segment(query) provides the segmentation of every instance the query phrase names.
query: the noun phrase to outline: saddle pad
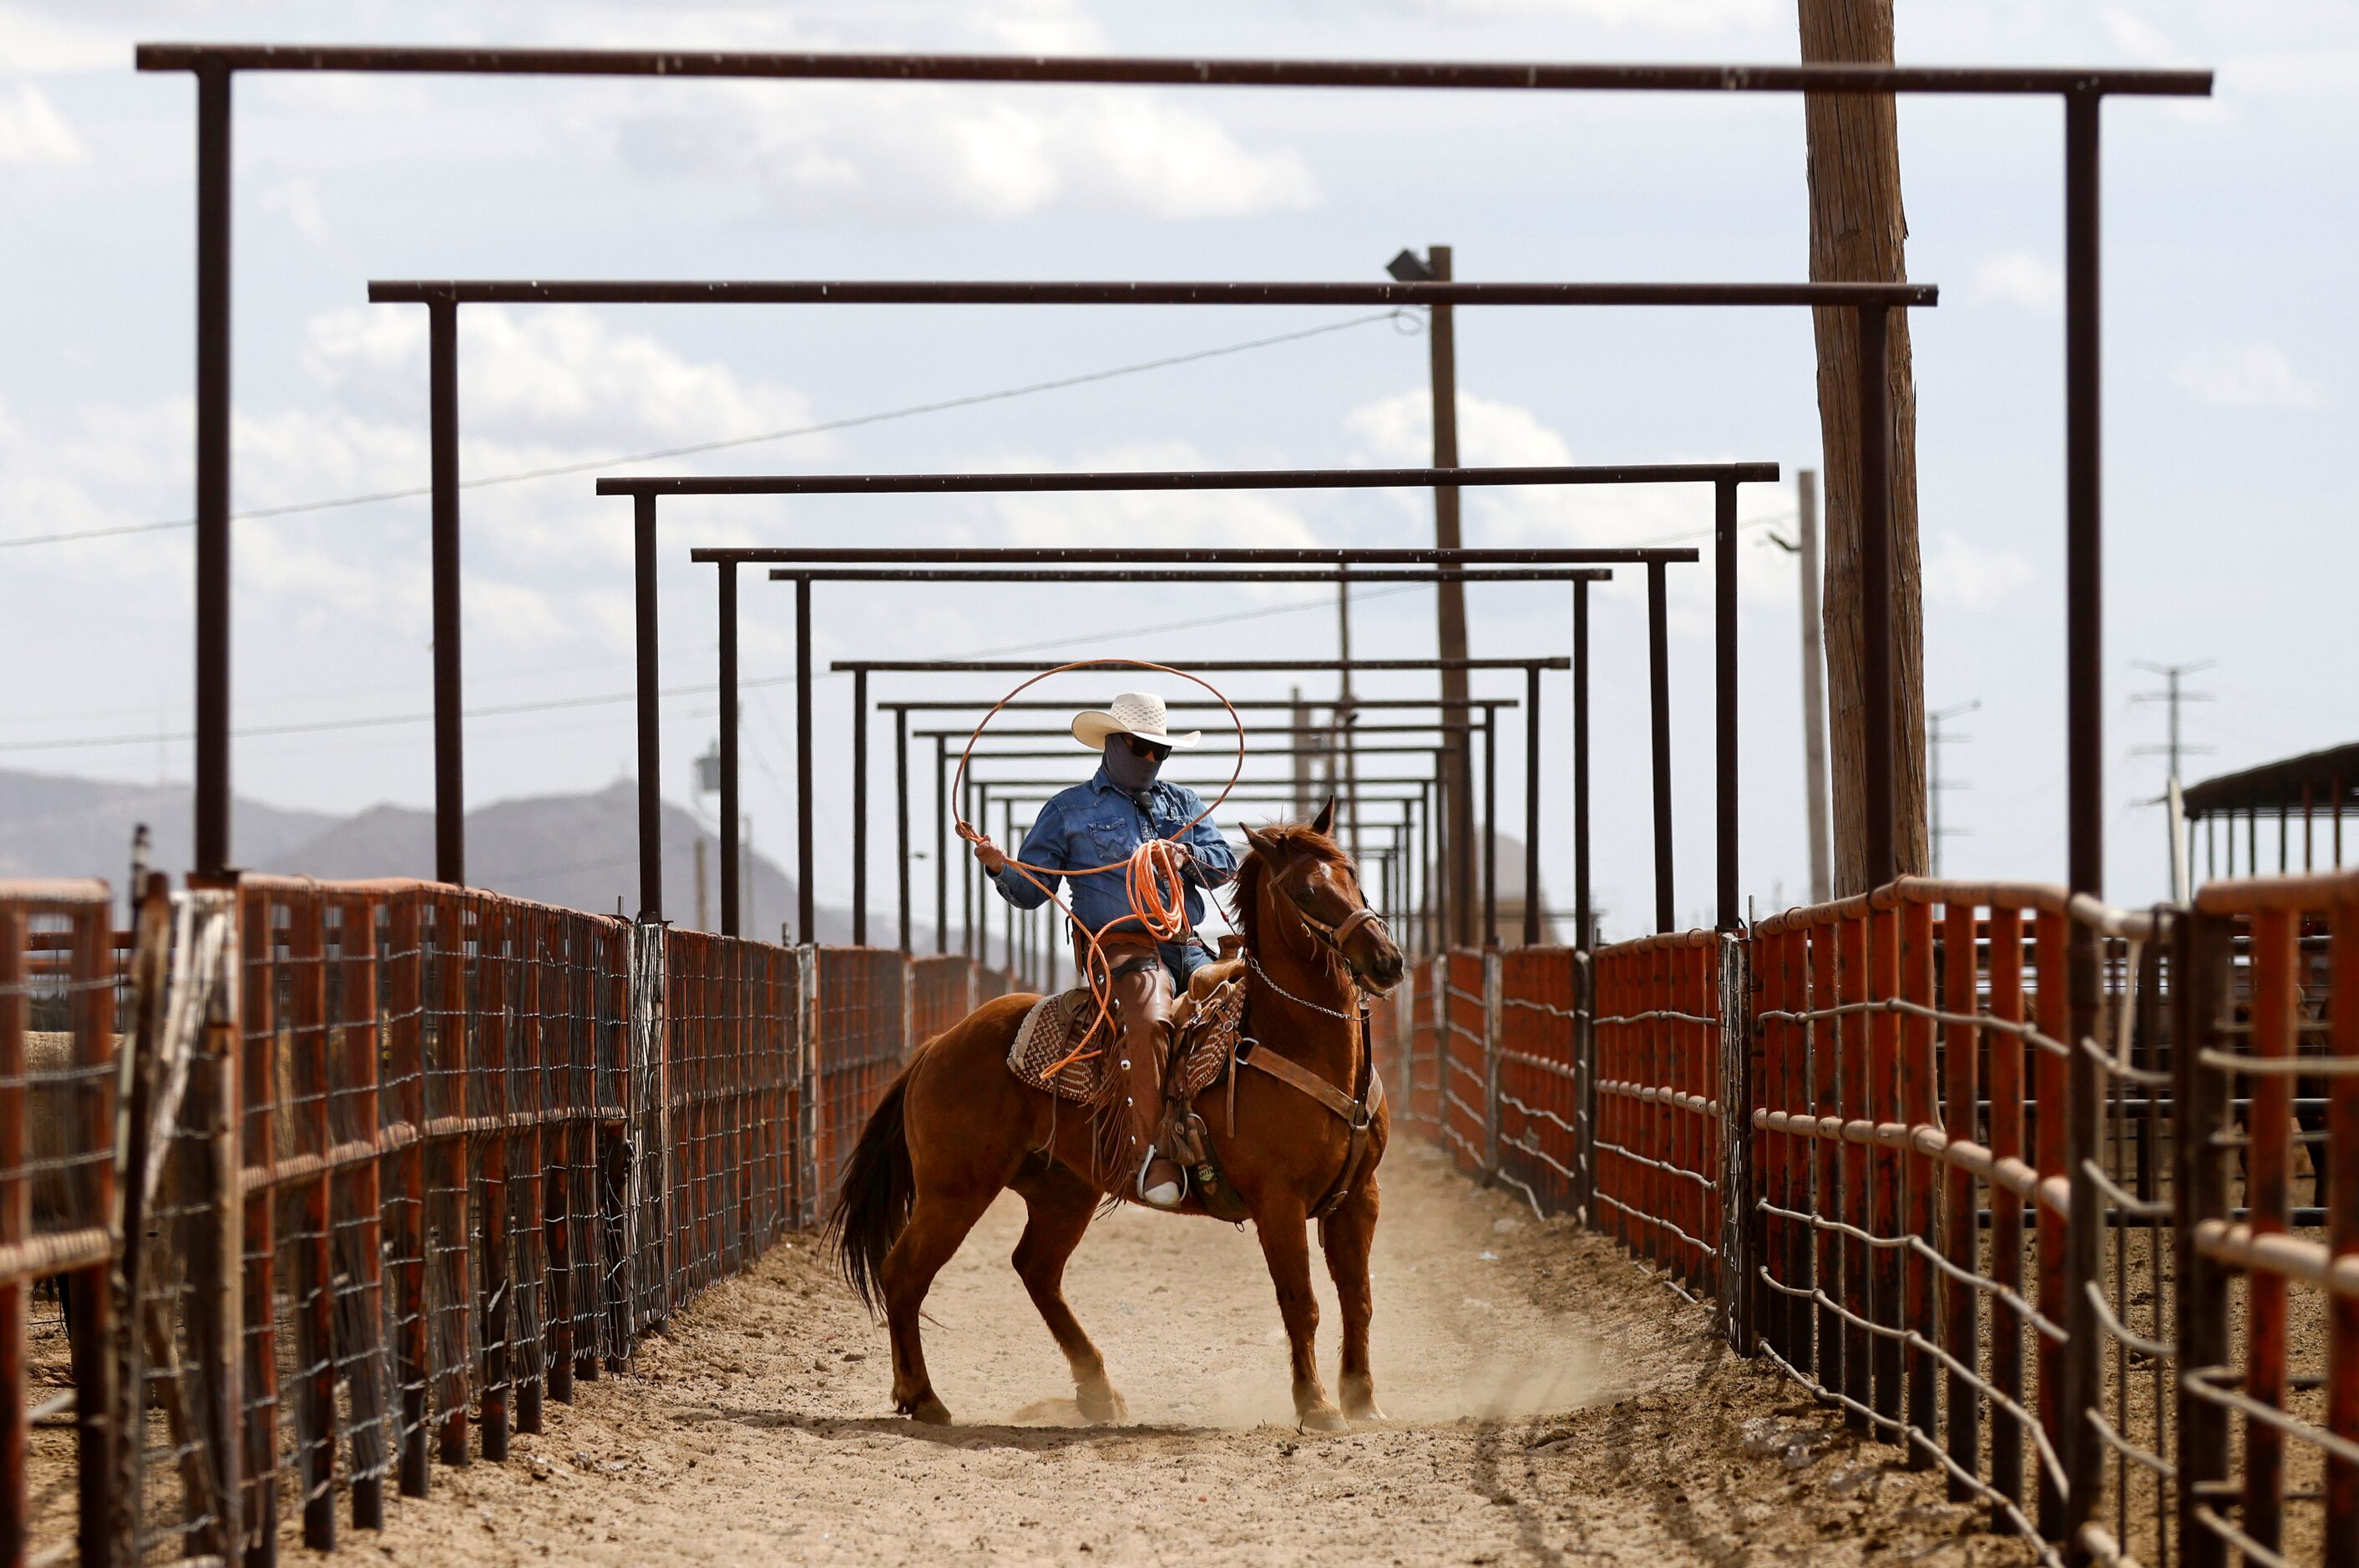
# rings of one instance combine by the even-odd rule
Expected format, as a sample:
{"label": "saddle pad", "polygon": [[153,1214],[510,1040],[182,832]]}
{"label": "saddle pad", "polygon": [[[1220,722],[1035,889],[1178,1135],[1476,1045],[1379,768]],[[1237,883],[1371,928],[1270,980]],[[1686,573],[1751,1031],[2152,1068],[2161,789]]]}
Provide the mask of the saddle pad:
{"label": "saddle pad", "polygon": [[[1086,987],[1043,997],[1027,1011],[1011,1045],[1007,1065],[1018,1081],[1075,1102],[1089,1102],[1104,1090],[1110,1064],[1108,1054],[1089,1041],[1097,1007]],[[1227,1071],[1239,1038],[1246,987],[1241,965],[1235,972],[1205,989],[1194,990],[1175,1007],[1177,1065],[1169,1082],[1173,1093],[1184,1100],[1220,1080]],[[1051,1080],[1049,1070],[1063,1063]]]}
{"label": "saddle pad", "polygon": [[[1027,1013],[1011,1045],[1008,1059],[1009,1071],[1021,1082],[1069,1100],[1086,1102],[1094,1097],[1103,1084],[1108,1062],[1103,1051],[1084,1047],[1097,1008],[1086,987],[1042,997]],[[1048,1072],[1060,1062],[1065,1063],[1051,1080]]]}

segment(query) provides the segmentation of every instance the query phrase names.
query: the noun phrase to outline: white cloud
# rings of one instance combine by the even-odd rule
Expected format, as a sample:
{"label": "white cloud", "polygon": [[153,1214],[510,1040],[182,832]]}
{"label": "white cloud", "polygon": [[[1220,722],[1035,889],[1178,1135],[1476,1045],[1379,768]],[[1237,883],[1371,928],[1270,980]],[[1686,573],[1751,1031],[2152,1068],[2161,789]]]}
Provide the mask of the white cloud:
{"label": "white cloud", "polygon": [[[1060,546],[1113,546],[1147,541],[1168,546],[1313,547],[1323,541],[1293,505],[1271,493],[1242,492],[1116,492],[1077,495],[1012,495],[995,498],[990,509],[997,520],[981,542],[1042,548]],[[1045,468],[1107,472],[1197,470],[1226,466],[1187,442],[1158,442],[1099,449],[1028,465]]]}
{"label": "white cloud", "polygon": [[81,16],[81,7],[70,7],[74,14],[66,19],[42,15],[33,7],[0,5],[0,71],[24,74],[60,73],[130,66],[133,46],[131,29],[93,27]]}
{"label": "white cloud", "polygon": [[1920,554],[1923,593],[1931,603],[1971,611],[1993,608],[2007,602],[2032,580],[2029,564],[2010,551],[1986,550],[1955,532],[1944,531]]}
{"label": "white cloud", "polygon": [[1970,297],[1973,301],[1997,303],[2051,314],[2060,308],[2063,282],[2060,269],[2044,258],[2023,252],[2009,252],[1987,258],[1976,267]]}
{"label": "white cloud", "polygon": [[621,156],[647,174],[761,183],[780,212],[796,221],[852,220],[887,223],[948,217],[1003,221],[1056,209],[1113,211],[1164,219],[1233,217],[1315,205],[1319,191],[1306,163],[1293,150],[1252,151],[1213,120],[1139,92],[1075,92],[1022,101],[897,88],[820,84],[793,93],[734,92],[701,114],[669,112],[630,119],[617,137]]}
{"label": "white cloud", "polygon": [[2221,343],[2183,359],[2173,376],[2178,385],[2199,403],[2216,408],[2303,409],[2318,408],[2327,399],[2324,387],[2297,371],[2284,352],[2271,344],[2257,342],[2241,344]]}
{"label": "white cloud", "polygon": [[[578,455],[721,439],[810,424],[811,406],[801,393],[775,384],[750,380],[723,364],[689,361],[655,338],[615,331],[594,310],[578,307],[473,307],[460,315],[460,405],[468,440],[567,450]],[[322,387],[352,407],[380,419],[422,421],[426,382],[426,316],[419,308],[377,306],[323,312],[307,325],[303,364]],[[799,453],[827,450],[815,441],[798,448]]]}
{"label": "white cloud", "polygon": [[43,165],[70,165],[82,162],[85,152],[71,127],[36,84],[22,82],[12,94],[0,95],[0,167],[32,167]]}

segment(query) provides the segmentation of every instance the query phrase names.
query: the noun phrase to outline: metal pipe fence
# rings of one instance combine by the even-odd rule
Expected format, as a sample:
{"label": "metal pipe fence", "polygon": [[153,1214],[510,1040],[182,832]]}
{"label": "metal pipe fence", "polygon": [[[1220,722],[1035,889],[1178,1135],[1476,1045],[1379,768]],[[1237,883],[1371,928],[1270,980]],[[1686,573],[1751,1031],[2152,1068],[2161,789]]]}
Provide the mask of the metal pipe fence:
{"label": "metal pipe fence", "polygon": [[1398,1078],[1397,1121],[1545,1214],[1573,1214],[1714,1311],[1733,1345],[1767,1357],[1864,1434],[1878,1435],[2052,1563],[2345,1563],[2359,1549],[2359,1013],[2332,1000],[2359,985],[2359,875],[2207,885],[2190,909],[2115,909],[2053,887],[1902,879],[1869,896],[1785,913],[1743,932],[1675,932],[1598,948],[1454,952],[1416,964],[1379,1055]]}
{"label": "metal pipe fence", "polygon": [[172,895],[155,878],[130,933],[114,934],[103,883],[0,883],[0,1563],[274,1562],[282,1539],[332,1550],[339,1524],[381,1526],[388,1490],[424,1496],[434,1465],[499,1459],[582,1379],[628,1368],[637,1337],[754,1260],[789,1226],[814,1223],[858,1128],[913,1045],[1008,980],[961,959],[954,992],[896,950],[775,947],[440,885],[245,876],[226,887]]}

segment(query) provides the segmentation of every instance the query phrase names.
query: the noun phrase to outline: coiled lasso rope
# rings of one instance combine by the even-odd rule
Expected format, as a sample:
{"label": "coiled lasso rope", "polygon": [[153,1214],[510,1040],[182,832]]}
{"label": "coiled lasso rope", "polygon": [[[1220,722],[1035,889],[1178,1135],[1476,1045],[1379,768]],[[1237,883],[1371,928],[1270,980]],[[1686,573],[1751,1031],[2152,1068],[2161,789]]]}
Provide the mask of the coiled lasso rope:
{"label": "coiled lasso rope", "polygon": [[[1175,676],[1196,684],[1221,702],[1236,732],[1237,752],[1232,775],[1214,800],[1169,835],[1147,839],[1123,860],[1088,868],[1035,866],[1007,854],[1005,865],[1021,874],[1062,911],[1088,945],[1082,969],[1096,1011],[1081,1047],[1043,1073],[1050,1079],[1074,1062],[1095,1056],[1102,1048],[1090,1046],[1112,1015],[1111,964],[1104,959],[1099,933],[1089,929],[1052,887],[1056,877],[1069,880],[1121,869],[1130,912],[1108,924],[1107,930],[1133,920],[1158,943],[1172,941],[1187,930],[1186,894],[1181,877],[1189,857],[1180,840],[1223,804],[1240,779],[1245,747],[1242,719],[1225,695],[1209,682],[1187,671],[1148,661],[1112,658],[1070,662],[1041,672],[1021,682],[993,706],[971,735],[953,777],[952,800],[963,799],[962,783],[973,751],[991,722],[1026,690],[1054,676],[1086,670],[1135,669]],[[972,844],[985,842],[987,835],[952,809],[958,836]]]}

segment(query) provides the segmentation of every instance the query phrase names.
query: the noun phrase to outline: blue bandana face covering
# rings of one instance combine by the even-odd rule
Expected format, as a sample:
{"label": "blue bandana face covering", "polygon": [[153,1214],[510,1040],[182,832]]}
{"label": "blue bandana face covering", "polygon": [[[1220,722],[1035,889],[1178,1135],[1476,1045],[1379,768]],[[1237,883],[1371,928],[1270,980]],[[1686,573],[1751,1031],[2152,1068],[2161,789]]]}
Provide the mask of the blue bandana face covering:
{"label": "blue bandana face covering", "polygon": [[1110,735],[1103,744],[1103,762],[1108,778],[1117,788],[1133,796],[1142,795],[1155,782],[1161,763],[1156,757],[1136,756],[1129,748],[1123,735]]}

